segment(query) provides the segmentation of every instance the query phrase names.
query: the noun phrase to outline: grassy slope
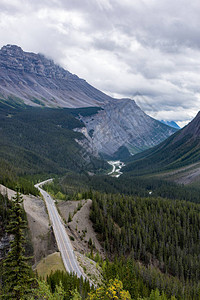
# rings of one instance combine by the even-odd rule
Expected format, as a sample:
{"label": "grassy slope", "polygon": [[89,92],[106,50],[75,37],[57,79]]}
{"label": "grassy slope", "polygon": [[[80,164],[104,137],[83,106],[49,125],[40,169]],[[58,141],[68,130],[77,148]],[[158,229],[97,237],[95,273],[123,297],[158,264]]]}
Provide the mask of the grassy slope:
{"label": "grassy slope", "polygon": [[55,253],[48,255],[47,257],[40,261],[41,262],[37,265],[36,269],[38,276],[42,278],[45,278],[48,277],[46,276],[51,274],[51,272],[54,272],[58,270],[66,272],[64,271],[66,271],[64,266],[59,252],[55,252]]}

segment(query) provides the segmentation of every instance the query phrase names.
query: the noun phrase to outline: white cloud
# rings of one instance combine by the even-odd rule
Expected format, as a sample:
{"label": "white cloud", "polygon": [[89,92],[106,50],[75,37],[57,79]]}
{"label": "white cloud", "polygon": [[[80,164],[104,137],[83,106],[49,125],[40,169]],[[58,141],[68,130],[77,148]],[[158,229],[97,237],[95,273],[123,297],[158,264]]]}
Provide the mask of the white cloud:
{"label": "white cloud", "polygon": [[25,51],[40,52],[53,59],[73,73],[83,78],[96,87],[112,95],[124,97],[132,97],[139,94],[136,98],[139,105],[149,114],[159,119],[174,120],[182,124],[194,117],[199,109],[200,99],[200,39],[199,35],[200,21],[200,2],[196,0],[189,2],[185,0],[160,0],[126,0],[122,1],[116,0],[67,0],[42,0],[2,0],[0,4],[0,46],[7,44],[16,44],[22,47]]}

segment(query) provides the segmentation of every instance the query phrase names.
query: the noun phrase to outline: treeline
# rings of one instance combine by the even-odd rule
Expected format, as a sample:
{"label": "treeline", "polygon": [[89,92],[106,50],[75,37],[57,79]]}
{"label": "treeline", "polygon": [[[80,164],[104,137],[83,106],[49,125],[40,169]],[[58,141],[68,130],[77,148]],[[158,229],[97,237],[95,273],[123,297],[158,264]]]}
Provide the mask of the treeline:
{"label": "treeline", "polygon": [[36,196],[39,195],[39,190],[34,187],[34,183],[32,179],[30,178],[21,177],[17,176],[16,172],[12,169],[12,167],[7,164],[5,164],[2,162],[0,162],[1,163],[0,176],[0,184],[4,185],[6,187],[16,191],[18,187],[22,194],[31,194]]}
{"label": "treeline", "polygon": [[[200,284],[196,283],[187,282],[183,282],[177,278],[161,272],[155,267],[151,265],[151,266],[146,267],[139,262],[135,261],[131,254],[128,258],[120,257],[116,257],[112,263],[107,260],[104,270],[103,274],[106,282],[117,277],[123,284],[124,289],[129,291],[132,299],[150,299],[168,299],[172,296],[176,297],[176,299],[185,300],[198,300],[200,296]],[[163,298],[155,297],[151,297],[153,290],[154,292],[157,288],[160,292],[160,294],[164,294]]]}
{"label": "treeline", "polygon": [[200,200],[200,192],[199,188],[190,187],[163,180],[152,178],[147,178],[131,177],[127,175],[123,175],[118,178],[114,178],[104,175],[89,176],[87,173],[77,174],[73,173],[69,173],[60,179],[58,178],[51,183],[48,188],[55,194],[59,192],[66,195],[66,199],[70,198],[70,199],[74,198],[87,197],[88,191],[97,191],[109,194],[109,193],[116,194],[118,193],[127,195],[129,196],[134,195],[142,197],[146,197],[150,198],[155,197],[159,197],[166,198],[174,200],[179,199],[198,203]]}
{"label": "treeline", "polygon": [[8,223],[10,214],[10,210],[12,206],[12,202],[8,200],[7,196],[5,194],[5,196],[0,193],[0,238],[2,237],[5,232],[6,227]]}
{"label": "treeline", "polygon": [[66,300],[70,299],[73,295],[73,291],[77,290],[77,291],[81,297],[81,299],[86,299],[88,295],[88,293],[94,290],[94,286],[90,286],[89,280],[83,280],[83,278],[78,278],[77,275],[61,271],[57,271],[53,273],[52,272],[49,276],[48,275],[46,280],[50,287],[52,293],[54,293],[56,289],[56,285],[57,287],[61,282],[64,292],[65,290],[65,295],[63,299]]}
{"label": "treeline", "polygon": [[[192,291],[200,279],[200,246],[199,239],[200,217],[200,205],[195,204],[183,201],[175,201],[158,198],[148,198],[132,197],[121,195],[103,194],[97,192],[91,194],[93,201],[92,208],[90,216],[96,231],[99,235],[102,242],[110,257],[114,255],[129,257],[130,253],[134,260],[142,262],[145,267],[152,266],[157,268],[164,274],[168,274],[178,279],[183,283],[183,288],[188,281]],[[189,295],[192,297],[197,291]],[[178,293],[177,297],[181,296]]]}
{"label": "treeline", "polygon": [[[161,292],[157,289],[148,289],[143,283],[141,286],[141,280],[137,280],[136,277],[130,276],[130,274],[135,272],[135,270],[130,268],[129,270],[122,265],[121,271],[116,268],[117,264],[113,269],[113,264],[107,263],[104,272],[104,276],[105,282],[100,286],[96,288],[90,286],[87,280],[83,281],[83,279],[79,278],[75,275],[66,273],[59,271],[51,274],[47,279],[47,284],[49,285],[52,295],[55,295],[58,285],[62,287],[63,294],[57,299],[70,300],[68,299],[76,300],[80,299],[85,300],[97,300],[101,299],[110,300],[114,299],[119,300],[129,300],[133,299],[142,300],[167,300],[169,299],[174,300],[178,299],[169,294],[169,296],[163,291]],[[122,280],[126,283],[122,283],[121,278],[124,279],[121,275],[125,270],[130,272],[125,277],[130,280],[136,279],[135,280],[133,285],[130,281]]]}

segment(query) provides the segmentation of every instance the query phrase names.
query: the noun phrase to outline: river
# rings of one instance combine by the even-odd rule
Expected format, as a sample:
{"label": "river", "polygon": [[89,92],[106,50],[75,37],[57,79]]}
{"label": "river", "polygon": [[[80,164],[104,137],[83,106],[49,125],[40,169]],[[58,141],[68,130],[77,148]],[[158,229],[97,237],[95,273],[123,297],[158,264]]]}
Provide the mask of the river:
{"label": "river", "polygon": [[125,164],[123,162],[119,161],[108,161],[109,164],[113,167],[112,171],[107,174],[110,175],[110,176],[118,178],[118,177],[124,173],[121,172],[121,168],[125,166]]}

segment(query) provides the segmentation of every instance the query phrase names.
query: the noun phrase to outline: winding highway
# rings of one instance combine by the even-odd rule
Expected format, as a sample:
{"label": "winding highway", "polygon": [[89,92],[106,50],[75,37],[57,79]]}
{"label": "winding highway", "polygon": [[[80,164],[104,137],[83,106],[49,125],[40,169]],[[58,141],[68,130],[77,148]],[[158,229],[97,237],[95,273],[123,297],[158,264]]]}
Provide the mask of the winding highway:
{"label": "winding highway", "polygon": [[48,193],[41,188],[41,186],[48,182],[52,182],[52,179],[50,179],[39,183],[34,186],[39,189],[40,192],[44,198],[49,216],[54,232],[55,237],[57,242],[58,248],[61,254],[61,255],[66,271],[76,273],[79,278],[82,276],[85,280],[85,278],[84,274],[81,271],[79,267],[69,238],[64,225],[58,212],[53,199],[52,198]]}

